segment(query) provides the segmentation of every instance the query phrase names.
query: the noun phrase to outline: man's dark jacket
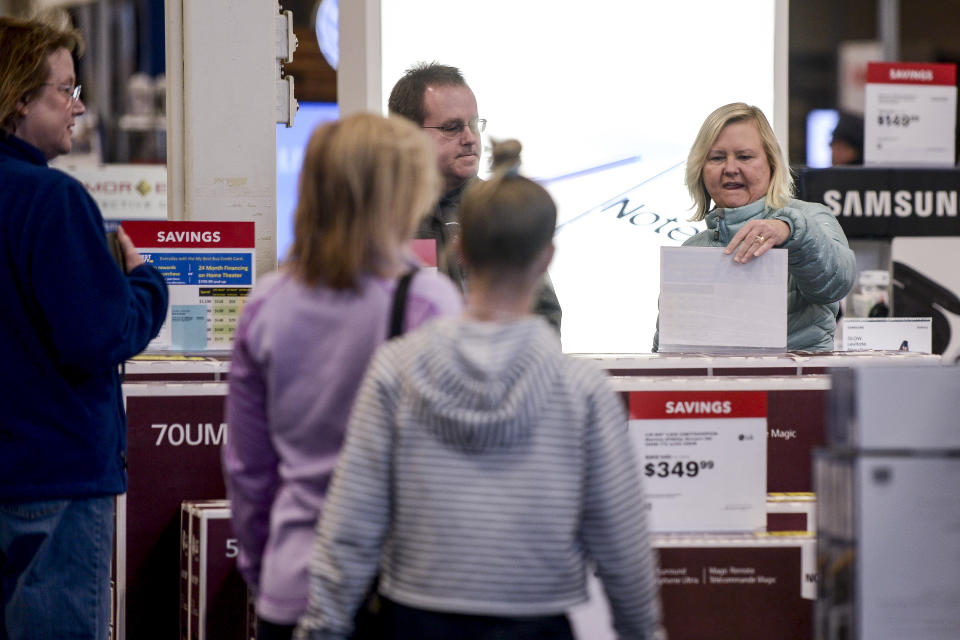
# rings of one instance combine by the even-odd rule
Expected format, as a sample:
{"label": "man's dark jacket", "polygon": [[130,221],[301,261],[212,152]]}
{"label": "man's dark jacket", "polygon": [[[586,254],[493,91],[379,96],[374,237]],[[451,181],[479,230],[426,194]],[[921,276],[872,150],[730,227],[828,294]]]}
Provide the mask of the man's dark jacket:
{"label": "man's dark jacket", "polygon": [[[457,215],[462,194],[469,182],[445,194],[440,200],[432,213],[422,221],[415,237],[422,239],[436,239],[438,269],[450,277],[465,293],[466,285],[466,275],[456,256],[449,250],[450,244],[460,231]],[[562,311],[557,297],[548,275],[546,275],[534,303],[534,313],[542,316],[559,332],[561,327]]]}

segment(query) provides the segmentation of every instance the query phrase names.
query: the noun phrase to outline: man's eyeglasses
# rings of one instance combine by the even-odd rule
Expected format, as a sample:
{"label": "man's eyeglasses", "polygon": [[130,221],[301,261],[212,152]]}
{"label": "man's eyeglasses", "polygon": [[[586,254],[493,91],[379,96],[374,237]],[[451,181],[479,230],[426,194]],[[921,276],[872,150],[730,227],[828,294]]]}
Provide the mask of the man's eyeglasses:
{"label": "man's eyeglasses", "polygon": [[424,126],[421,128],[432,129],[437,129],[444,138],[451,139],[459,137],[463,132],[465,128],[469,128],[472,133],[479,136],[485,129],[487,120],[480,118],[474,118],[467,122],[459,121],[451,122],[438,126]]}
{"label": "man's eyeglasses", "polygon": [[81,93],[82,85],[78,84],[74,86],[64,84],[48,83],[43,83],[44,86],[54,86],[58,91],[71,98],[71,105],[80,99]]}

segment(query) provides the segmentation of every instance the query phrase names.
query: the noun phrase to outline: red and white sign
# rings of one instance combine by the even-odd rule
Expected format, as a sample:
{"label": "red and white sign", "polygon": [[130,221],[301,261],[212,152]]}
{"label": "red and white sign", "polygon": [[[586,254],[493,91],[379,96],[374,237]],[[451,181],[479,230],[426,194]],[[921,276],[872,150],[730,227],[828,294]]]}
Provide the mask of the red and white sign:
{"label": "red and white sign", "polygon": [[645,485],[646,497],[650,505],[650,527],[653,532],[740,532],[762,531],[766,526],[767,393],[763,391],[665,391],[661,392],[633,392],[629,393],[630,432]]}
{"label": "red and white sign", "polygon": [[685,419],[703,417],[748,418],[767,418],[767,395],[765,391],[745,391],[741,392],[725,391],[664,391],[658,392],[630,393],[630,418],[635,419]]}
{"label": "red and white sign", "polygon": [[864,163],[874,165],[954,166],[955,162],[956,107],[957,93],[955,64],[903,63],[872,62],[868,64],[865,109],[865,128]]}
{"label": "red and white sign", "polygon": [[255,223],[248,221],[225,222],[207,221],[129,221],[121,224],[143,258],[162,274],[170,290],[170,302],[167,319],[160,333],[149,345],[149,351],[186,351],[190,352],[229,351],[237,323],[246,296],[252,288],[255,278]]}
{"label": "red and white sign", "polygon": [[255,246],[255,224],[251,222],[172,221],[152,221],[137,220],[123,222],[122,227],[135,246],[139,248],[153,247],[186,248],[250,248]]}

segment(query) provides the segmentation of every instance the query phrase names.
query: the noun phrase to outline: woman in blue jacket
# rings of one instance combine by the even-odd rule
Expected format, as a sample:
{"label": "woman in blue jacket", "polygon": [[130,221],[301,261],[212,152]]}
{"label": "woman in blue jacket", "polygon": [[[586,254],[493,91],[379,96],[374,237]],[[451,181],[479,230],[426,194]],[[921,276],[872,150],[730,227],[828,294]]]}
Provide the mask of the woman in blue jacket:
{"label": "woman in blue jacket", "polygon": [[[779,144],[761,109],[741,103],[732,103],[717,109],[706,118],[689,153],[686,168],[686,184],[695,206],[693,221],[706,220],[707,229],[688,239],[682,246],[723,247],[735,263],[746,263],[760,258],[773,247],[788,250],[788,307],[787,346],[789,350],[829,351],[833,349],[839,301],[850,292],[856,277],[855,257],[838,222],[824,205],[793,199],[793,181]],[[659,336],[657,332],[652,350],[658,351]]]}
{"label": "woman in blue jacket", "polygon": [[74,120],[85,112],[72,58],[82,49],[79,33],[38,22],[0,16],[0,210],[0,352],[4,360],[0,375],[3,403],[0,430],[0,638],[14,640],[60,638],[106,639],[110,609],[110,577],[115,495],[126,491],[126,422],[117,365],[143,350],[158,333],[166,316],[168,293],[162,275],[145,262],[121,229],[117,234],[125,268],[120,268],[108,249],[103,220],[95,202],[77,180],[47,165],[49,160],[70,151]]}

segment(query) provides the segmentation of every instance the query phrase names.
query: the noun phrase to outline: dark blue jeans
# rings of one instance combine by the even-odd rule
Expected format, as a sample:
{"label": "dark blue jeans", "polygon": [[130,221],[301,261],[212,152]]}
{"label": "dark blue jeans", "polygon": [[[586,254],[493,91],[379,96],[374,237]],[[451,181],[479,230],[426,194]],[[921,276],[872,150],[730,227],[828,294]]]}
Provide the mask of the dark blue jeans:
{"label": "dark blue jeans", "polygon": [[378,618],[378,637],[386,640],[574,640],[571,628],[565,615],[534,617],[500,617],[437,612],[408,607],[380,596],[381,606]]}
{"label": "dark blue jeans", "polygon": [[110,611],[110,572],[114,525],[114,496],[85,499],[7,503],[0,504],[0,640],[45,640],[64,639],[107,640]]}

